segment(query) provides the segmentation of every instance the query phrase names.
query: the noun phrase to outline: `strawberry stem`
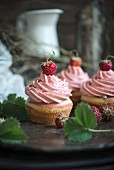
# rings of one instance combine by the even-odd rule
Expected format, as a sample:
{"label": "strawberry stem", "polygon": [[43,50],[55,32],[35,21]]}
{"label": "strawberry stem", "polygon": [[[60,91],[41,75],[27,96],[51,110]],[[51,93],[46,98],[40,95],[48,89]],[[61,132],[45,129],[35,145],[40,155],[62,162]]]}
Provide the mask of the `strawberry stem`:
{"label": "strawberry stem", "polygon": [[46,61],[46,65],[48,65],[48,62],[52,60],[52,57],[54,57],[55,53],[52,49],[53,54],[49,57],[48,57]]}
{"label": "strawberry stem", "polygon": [[103,96],[103,99],[107,100],[107,96]]}
{"label": "strawberry stem", "polygon": [[47,58],[46,62],[46,66],[47,65],[50,58]]}
{"label": "strawberry stem", "polygon": [[77,58],[79,55],[79,54],[77,50],[73,50],[72,52]]}
{"label": "strawberry stem", "polygon": [[89,131],[94,132],[114,132],[114,130],[112,129],[105,129],[101,130],[103,129],[99,130],[93,129],[88,129]]}
{"label": "strawberry stem", "polygon": [[106,58],[107,61],[108,59],[109,58],[114,58],[114,56],[110,55],[109,54]]}
{"label": "strawberry stem", "polygon": [[55,55],[55,53],[52,49],[52,55],[50,56],[50,60],[52,60],[52,59]]}

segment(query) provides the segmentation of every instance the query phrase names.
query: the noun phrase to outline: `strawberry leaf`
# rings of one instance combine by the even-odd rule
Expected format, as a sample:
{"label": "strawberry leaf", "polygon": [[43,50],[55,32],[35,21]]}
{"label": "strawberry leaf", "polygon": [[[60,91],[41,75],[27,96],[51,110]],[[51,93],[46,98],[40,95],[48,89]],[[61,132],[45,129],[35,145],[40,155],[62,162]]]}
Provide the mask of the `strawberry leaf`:
{"label": "strawberry leaf", "polygon": [[96,133],[101,132],[114,132],[114,130],[112,129],[104,129],[98,130],[93,128],[96,128],[97,124],[95,116],[91,108],[88,104],[83,103],[79,103],[81,104],[78,104],[75,110],[75,117],[69,117],[65,123],[64,126],[64,132],[66,136],[68,139],[69,140],[75,142],[82,142],[88,140],[92,138],[93,133],[98,132]]}
{"label": "strawberry leaf", "polygon": [[82,126],[79,124],[76,118],[77,117],[69,117],[69,118],[66,122],[65,120],[64,128],[64,132],[66,136],[67,134],[68,140],[75,142],[82,142],[90,139],[91,137],[92,139],[92,132],[91,132],[87,130]]}
{"label": "strawberry leaf", "polygon": [[75,111],[75,117],[69,117],[67,121],[65,122],[64,127],[64,132],[66,136],[67,136],[70,141],[81,142],[88,140],[92,138],[92,132],[89,130],[96,127],[97,125],[96,119],[94,114],[92,110],[88,104],[83,103],[79,103],[76,108]]}
{"label": "strawberry leaf", "polygon": [[28,138],[25,132],[24,131],[20,126],[20,125],[19,121],[13,118],[7,118],[6,120],[1,123],[0,124],[0,142],[2,142],[14,144],[14,143],[18,144],[27,142]]}
{"label": "strawberry leaf", "polygon": [[16,94],[9,94],[7,98],[8,101],[14,102],[16,98]]}
{"label": "strawberry leaf", "polygon": [[4,115],[6,118],[11,117],[17,118],[19,120],[28,120],[28,116],[25,106],[25,100],[21,97],[16,97],[16,94],[10,94],[7,98],[7,100],[4,100],[2,104],[1,102],[0,109],[0,114],[1,112],[3,117]]}
{"label": "strawberry leaf", "polygon": [[73,131],[78,128],[79,128],[83,127],[79,124],[78,123],[75,117],[69,117],[68,120],[65,121],[64,126],[64,131],[66,135],[68,135]]}
{"label": "strawberry leaf", "polygon": [[70,141],[77,142],[83,142],[92,138],[92,132],[91,132],[87,130],[82,129],[84,128],[79,128],[77,129],[76,129],[69,134],[68,138]]}
{"label": "strawberry leaf", "polygon": [[80,125],[87,129],[91,128],[95,128],[97,126],[97,122],[94,114],[92,110],[89,105],[84,103],[79,103],[81,104],[78,104],[75,110],[75,116],[77,120]]}
{"label": "strawberry leaf", "polygon": [[1,114],[2,107],[2,103],[0,101],[0,117],[2,113]]}

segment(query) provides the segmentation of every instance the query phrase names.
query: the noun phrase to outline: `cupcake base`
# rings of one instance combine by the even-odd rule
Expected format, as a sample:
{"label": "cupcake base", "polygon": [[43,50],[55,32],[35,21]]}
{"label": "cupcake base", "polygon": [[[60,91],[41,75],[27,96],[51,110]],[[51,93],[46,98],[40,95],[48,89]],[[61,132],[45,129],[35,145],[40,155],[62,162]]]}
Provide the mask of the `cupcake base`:
{"label": "cupcake base", "polygon": [[79,88],[77,89],[72,91],[72,96],[69,98],[72,100],[73,104],[73,108],[75,108],[77,104],[81,101],[81,93]]}
{"label": "cupcake base", "polygon": [[41,124],[50,125],[55,125],[55,120],[57,116],[61,115],[69,117],[73,104],[71,100],[69,99],[58,104],[50,104],[38,103],[32,102],[28,99],[25,104],[25,106],[29,115],[30,120],[33,122]]}
{"label": "cupcake base", "polygon": [[94,106],[100,107],[98,106],[107,105],[105,104],[110,105],[114,105],[114,97],[107,97],[107,99],[102,98],[104,97],[100,97],[88,96],[82,95],[81,98],[81,102],[84,102]]}

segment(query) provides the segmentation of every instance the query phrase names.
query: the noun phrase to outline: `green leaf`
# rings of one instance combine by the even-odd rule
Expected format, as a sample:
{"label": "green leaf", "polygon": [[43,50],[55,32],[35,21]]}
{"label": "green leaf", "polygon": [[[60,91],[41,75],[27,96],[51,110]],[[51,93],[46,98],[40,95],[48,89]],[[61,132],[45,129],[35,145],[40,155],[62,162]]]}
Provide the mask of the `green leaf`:
{"label": "green leaf", "polygon": [[81,128],[77,129],[71,132],[68,137],[69,140],[75,142],[82,142],[88,140],[92,138],[92,132],[91,132],[87,130],[82,129],[84,128]]}
{"label": "green leaf", "polygon": [[67,121],[65,122],[64,127],[64,132],[67,137],[70,141],[81,142],[88,140],[92,138],[92,131],[91,133],[90,129],[95,128],[97,124],[95,116],[92,110],[89,105],[84,103],[79,103],[81,104],[78,104],[75,110],[75,117],[69,117]]}
{"label": "green leaf", "polygon": [[11,117],[12,117],[16,118],[20,120],[28,120],[28,116],[26,111],[25,106],[20,106],[20,105],[8,102],[4,103],[3,102],[2,108],[2,112],[3,116],[8,117],[6,118]]}
{"label": "green leaf", "polygon": [[2,103],[0,101],[0,116],[2,114],[1,109],[2,111]]}
{"label": "green leaf", "polygon": [[20,127],[20,124],[18,120],[14,118],[9,118],[8,120],[8,117],[5,121],[0,124],[0,135],[4,134],[6,132],[11,131],[11,129],[18,127]]}
{"label": "green leaf", "polygon": [[78,104],[75,110],[75,117],[69,117],[67,121],[65,122],[64,127],[64,132],[66,136],[68,139],[69,140],[75,142],[82,142],[88,140],[92,138],[92,133],[95,132],[114,132],[114,130],[113,129],[101,130],[94,129],[97,125],[96,118],[91,108],[88,104],[83,103],[79,103],[81,104]]}
{"label": "green leaf", "polygon": [[22,105],[20,106],[25,106],[25,102],[24,98],[20,97],[17,97],[15,100],[15,104]]}
{"label": "green leaf", "polygon": [[28,138],[26,134],[22,128],[21,129],[19,121],[13,118],[7,118],[4,122],[0,124],[0,140],[1,142],[12,143],[12,144],[15,143],[19,144],[25,142],[23,143],[27,142]]}
{"label": "green leaf", "polygon": [[75,117],[69,117],[68,120],[65,121],[64,127],[64,131],[66,135],[68,135],[73,131],[78,128],[79,128],[83,127],[79,124],[78,123]]}
{"label": "green leaf", "polygon": [[7,98],[8,101],[10,101],[14,102],[16,98],[16,94],[9,94]]}
{"label": "green leaf", "polygon": [[65,120],[64,128],[64,132],[66,136],[67,134],[68,140],[76,142],[82,142],[86,140],[90,140],[88,139],[92,138],[92,132],[91,132],[87,130],[82,126],[79,124],[76,118],[77,117],[69,117],[69,118],[66,122]]}
{"label": "green leaf", "polygon": [[25,106],[25,100],[21,97],[17,97],[17,99],[15,94],[10,94],[7,98],[7,100],[3,101],[3,103],[1,105],[1,111],[2,115],[8,118],[8,117],[12,117],[16,118],[20,120],[28,120],[28,116]]}
{"label": "green leaf", "polygon": [[77,120],[80,125],[87,129],[91,128],[91,129],[96,127],[97,125],[96,117],[95,116],[92,110],[88,104],[84,103],[79,103],[76,108],[75,111],[75,116]]}
{"label": "green leaf", "polygon": [[2,142],[9,143],[13,143],[11,144],[15,143],[19,144],[24,143],[26,143],[28,138],[27,137],[27,136],[24,131],[20,128],[14,128],[10,131],[9,131],[3,135],[0,136],[0,141]]}

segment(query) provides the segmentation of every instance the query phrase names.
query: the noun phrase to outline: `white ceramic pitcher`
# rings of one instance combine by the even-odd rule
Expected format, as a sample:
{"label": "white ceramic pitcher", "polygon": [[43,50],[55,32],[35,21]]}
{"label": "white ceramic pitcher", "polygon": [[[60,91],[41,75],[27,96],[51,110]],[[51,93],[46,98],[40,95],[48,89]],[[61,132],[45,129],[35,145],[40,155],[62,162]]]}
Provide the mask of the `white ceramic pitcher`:
{"label": "white ceramic pitcher", "polygon": [[17,24],[17,30],[19,34],[23,34],[25,36],[24,45],[24,52],[29,55],[36,56],[43,56],[48,57],[51,55],[53,50],[55,52],[55,56],[59,56],[60,55],[58,38],[57,29],[57,25],[60,14],[64,13],[63,12],[62,10],[58,9],[45,9],[43,10],[37,10],[25,12],[19,16],[17,17],[17,21],[16,26]]}

